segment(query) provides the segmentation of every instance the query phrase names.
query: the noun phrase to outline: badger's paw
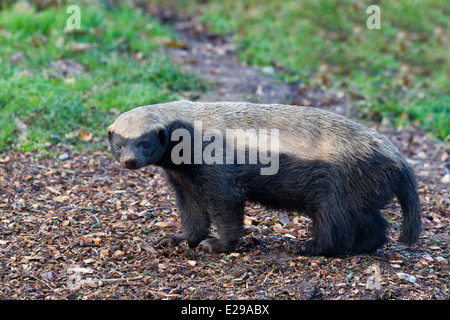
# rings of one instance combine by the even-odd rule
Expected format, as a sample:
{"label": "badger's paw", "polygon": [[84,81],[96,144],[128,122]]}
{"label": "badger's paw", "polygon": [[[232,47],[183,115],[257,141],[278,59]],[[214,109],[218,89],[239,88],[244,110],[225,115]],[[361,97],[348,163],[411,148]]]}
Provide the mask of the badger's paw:
{"label": "badger's paw", "polygon": [[220,239],[214,238],[211,238],[200,241],[199,248],[209,253],[213,253],[230,252],[235,250],[235,246],[233,245],[227,245],[223,244]]}
{"label": "badger's paw", "polygon": [[155,242],[155,245],[165,247],[176,247],[182,242],[186,240],[187,239],[183,236],[171,235],[167,236],[166,236],[160,239]]}

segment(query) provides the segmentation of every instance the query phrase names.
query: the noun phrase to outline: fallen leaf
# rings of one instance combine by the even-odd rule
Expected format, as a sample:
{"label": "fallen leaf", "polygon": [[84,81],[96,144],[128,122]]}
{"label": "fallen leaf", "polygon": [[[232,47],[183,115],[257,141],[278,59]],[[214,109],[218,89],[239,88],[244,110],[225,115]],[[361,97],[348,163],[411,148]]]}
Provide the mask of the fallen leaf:
{"label": "fallen leaf", "polygon": [[142,241],[140,247],[141,245],[141,248],[149,252],[154,253],[156,252],[154,248],[149,243]]}
{"label": "fallen leaf", "polygon": [[402,272],[400,272],[396,274],[398,278],[402,279],[400,280],[405,280],[411,283],[415,283],[417,279],[413,276]]}
{"label": "fallen leaf", "polygon": [[0,163],[6,163],[10,161],[11,159],[11,157],[9,156],[7,156],[3,158],[0,158]]}
{"label": "fallen leaf", "polygon": [[62,37],[57,38],[54,43],[56,47],[61,48],[62,48],[65,42],[65,38],[61,36]]}
{"label": "fallen leaf", "polygon": [[284,229],[281,224],[277,223],[273,225],[273,229],[274,231],[283,232],[284,230]]}
{"label": "fallen leaf", "polygon": [[166,41],[165,45],[171,48],[180,49],[187,49],[188,47],[187,43],[183,41],[177,41],[171,40],[167,42]]}
{"label": "fallen leaf", "polygon": [[72,84],[76,83],[76,79],[72,77],[67,77],[69,78],[65,78],[64,81],[64,82],[68,84]]}
{"label": "fallen leaf", "polygon": [[244,224],[248,226],[252,226],[253,225],[253,221],[257,220],[256,219],[255,217],[244,216]]}
{"label": "fallen leaf", "polygon": [[19,62],[23,59],[24,55],[22,52],[16,52],[10,55],[10,59],[13,64],[17,66]]}
{"label": "fallen leaf", "polygon": [[125,253],[125,252],[121,250],[118,250],[114,252],[113,257],[115,258],[122,257]]}
{"label": "fallen leaf", "polygon": [[66,160],[70,158],[70,153],[68,152],[66,152],[62,154],[57,157],[61,160]]}
{"label": "fallen leaf", "polygon": [[60,194],[60,191],[55,188],[52,186],[47,186],[44,188],[51,192],[56,194]]}
{"label": "fallen leaf", "polygon": [[163,228],[179,228],[179,225],[175,223],[171,222],[163,221],[161,221],[154,224],[157,226]]}
{"label": "fallen leaf", "polygon": [[28,127],[26,123],[22,122],[19,118],[15,117],[14,120],[16,127],[19,132],[18,140],[21,141],[25,141],[26,139],[27,131]]}
{"label": "fallen leaf", "polygon": [[95,288],[98,287],[99,283],[99,280],[93,279],[82,279],[80,282],[80,286],[85,287],[91,288]]}
{"label": "fallen leaf", "polygon": [[92,269],[80,267],[77,265],[73,265],[67,269],[67,273],[85,273],[92,273],[93,271]]}
{"label": "fallen leaf", "polygon": [[404,86],[409,87],[411,85],[412,81],[412,79],[410,75],[406,74],[402,77],[402,78]]}
{"label": "fallen leaf", "polygon": [[188,264],[194,267],[197,263],[197,261],[191,260],[186,261],[188,262]]}
{"label": "fallen leaf", "polygon": [[24,256],[21,261],[21,263],[27,263],[31,261],[37,261],[35,260],[43,261],[46,259],[42,256],[38,255],[35,256]]}
{"label": "fallen leaf", "polygon": [[402,264],[403,262],[403,260],[390,260],[389,263],[394,264]]}
{"label": "fallen leaf", "polygon": [[95,43],[78,43],[76,42],[72,44],[72,49],[74,52],[75,53],[79,53],[87,51],[97,47],[99,45]]}
{"label": "fallen leaf", "polygon": [[408,118],[408,114],[404,109],[401,114],[401,117],[400,117],[402,121],[406,121]]}
{"label": "fallen leaf", "polygon": [[50,63],[51,68],[60,76],[73,76],[80,75],[83,73],[84,69],[79,63],[74,60],[70,59],[64,59],[60,60],[57,60]]}
{"label": "fallen leaf", "polygon": [[155,37],[154,39],[158,44],[167,46],[168,47],[176,49],[187,49],[188,47],[187,43],[183,41],[176,41],[172,39],[165,37]]}
{"label": "fallen leaf", "polygon": [[59,196],[53,197],[53,201],[57,202],[58,203],[62,203],[70,199],[70,197],[66,195],[61,195],[63,196]]}
{"label": "fallen leaf", "polygon": [[327,74],[323,74],[321,77],[322,84],[325,86],[329,86],[330,82],[331,84],[331,79],[329,75]]}
{"label": "fallen leaf", "polygon": [[93,136],[94,135],[90,132],[88,132],[84,129],[80,131],[79,136],[82,141],[86,141],[87,142],[92,140]]}
{"label": "fallen leaf", "polygon": [[429,254],[425,254],[424,253],[423,258],[428,261],[433,262],[434,260]]}
{"label": "fallen leaf", "polygon": [[76,130],[65,134],[65,138],[67,139],[71,139],[76,137],[79,136],[80,132],[80,130]]}

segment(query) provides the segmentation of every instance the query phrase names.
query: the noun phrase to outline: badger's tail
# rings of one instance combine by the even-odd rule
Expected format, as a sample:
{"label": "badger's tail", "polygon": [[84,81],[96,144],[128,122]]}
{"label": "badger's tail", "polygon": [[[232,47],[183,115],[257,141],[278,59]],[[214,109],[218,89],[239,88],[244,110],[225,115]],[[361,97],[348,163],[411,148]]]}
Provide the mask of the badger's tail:
{"label": "badger's tail", "polygon": [[396,192],[395,192],[403,212],[403,221],[399,241],[404,244],[410,246],[417,242],[422,228],[422,224],[420,202],[417,190],[417,184],[414,173],[411,167],[405,162],[401,168],[396,180]]}

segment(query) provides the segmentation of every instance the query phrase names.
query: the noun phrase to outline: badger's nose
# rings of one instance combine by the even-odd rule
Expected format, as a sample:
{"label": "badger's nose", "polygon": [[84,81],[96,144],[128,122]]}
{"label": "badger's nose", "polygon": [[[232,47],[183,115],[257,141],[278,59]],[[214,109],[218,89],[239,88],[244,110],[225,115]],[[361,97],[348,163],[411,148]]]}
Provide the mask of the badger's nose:
{"label": "badger's nose", "polygon": [[124,166],[129,169],[136,169],[137,167],[137,161],[134,159],[128,159],[124,160]]}

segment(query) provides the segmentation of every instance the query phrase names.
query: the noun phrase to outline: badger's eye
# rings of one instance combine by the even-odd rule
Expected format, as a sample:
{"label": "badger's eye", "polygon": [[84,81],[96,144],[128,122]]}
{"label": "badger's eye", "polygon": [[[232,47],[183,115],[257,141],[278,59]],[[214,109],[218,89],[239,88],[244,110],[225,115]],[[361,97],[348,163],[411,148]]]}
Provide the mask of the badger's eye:
{"label": "badger's eye", "polygon": [[116,150],[119,151],[124,147],[120,144],[116,144]]}
{"label": "badger's eye", "polygon": [[150,147],[150,143],[145,142],[143,143],[142,144],[142,148],[146,149],[150,149],[151,145]]}

